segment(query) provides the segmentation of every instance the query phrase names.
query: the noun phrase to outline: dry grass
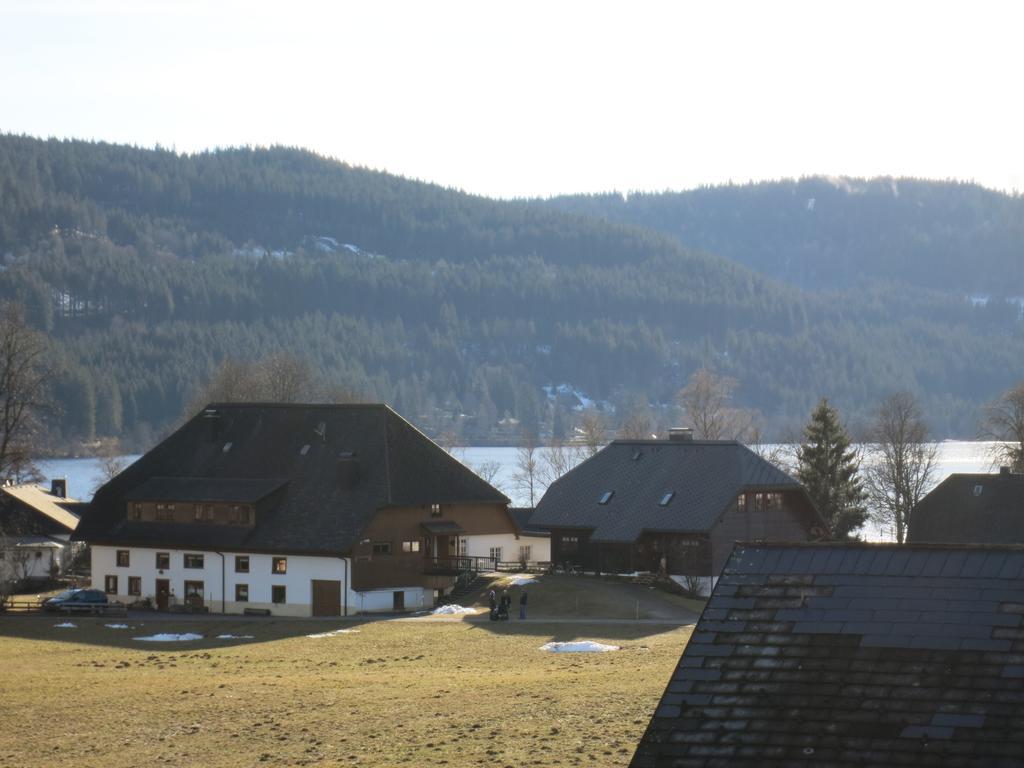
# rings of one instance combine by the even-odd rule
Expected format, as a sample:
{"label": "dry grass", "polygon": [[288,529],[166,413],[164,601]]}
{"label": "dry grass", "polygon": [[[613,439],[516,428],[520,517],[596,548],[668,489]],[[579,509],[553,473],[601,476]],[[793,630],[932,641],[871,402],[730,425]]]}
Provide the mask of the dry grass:
{"label": "dry grass", "polygon": [[[154,766],[361,766],[626,766],[691,630],[652,626],[466,622],[461,621],[342,623],[267,621],[152,621],[134,630],[107,630],[102,619],[73,617],[78,629],[54,629],[62,618],[0,618],[0,654],[6,670],[0,680],[0,766]],[[157,646],[130,640],[141,633],[195,631],[209,638],[222,633],[256,635],[254,641],[205,641]],[[537,647],[552,640],[592,639],[623,646],[620,652],[601,654],[548,654]],[[360,632],[317,639],[305,638],[305,634],[348,626]]]}

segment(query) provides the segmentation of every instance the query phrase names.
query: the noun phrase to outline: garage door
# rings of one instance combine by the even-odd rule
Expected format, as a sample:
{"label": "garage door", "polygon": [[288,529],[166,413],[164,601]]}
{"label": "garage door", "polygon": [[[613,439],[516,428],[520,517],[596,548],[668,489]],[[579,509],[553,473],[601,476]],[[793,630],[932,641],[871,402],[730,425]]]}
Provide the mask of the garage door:
{"label": "garage door", "polygon": [[312,580],[312,610],[313,616],[341,616],[341,581]]}

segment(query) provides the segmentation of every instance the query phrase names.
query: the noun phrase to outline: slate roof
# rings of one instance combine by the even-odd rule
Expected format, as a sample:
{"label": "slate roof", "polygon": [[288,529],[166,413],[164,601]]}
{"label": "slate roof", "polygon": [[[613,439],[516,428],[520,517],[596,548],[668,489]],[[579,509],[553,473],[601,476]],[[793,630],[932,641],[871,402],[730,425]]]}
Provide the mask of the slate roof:
{"label": "slate roof", "polygon": [[[252,551],[338,555],[347,553],[375,512],[383,507],[465,503],[508,504],[507,498],[456,460],[385,405],[212,404],[101,488],[96,494],[76,533],[76,538],[96,543],[148,546],[234,547]],[[276,488],[257,510],[253,528],[127,521],[127,502],[174,483],[192,498],[204,501],[222,483],[221,497],[263,498],[269,488]],[[358,461],[356,481],[348,484],[339,476],[339,459]]]}
{"label": "slate roof", "polygon": [[510,507],[508,511],[513,520],[516,527],[520,534],[535,537],[550,537],[550,531],[532,523],[531,519],[535,509],[532,507]]}
{"label": "slate roof", "polygon": [[952,474],[922,499],[912,512],[907,540],[914,542],[1024,544],[1024,475],[1006,472],[998,474]]}
{"label": "slate roof", "polygon": [[[634,542],[644,531],[709,532],[741,489],[803,490],[797,481],[740,443],[733,441],[616,440],[549,486],[529,522],[534,526],[594,529],[590,540],[609,542]],[[615,491],[607,505],[598,502],[607,491]],[[658,504],[668,492],[675,492],[668,506]]]}
{"label": "slate roof", "polygon": [[689,641],[633,759],[633,768],[669,766],[751,768],[769,766],[942,766],[968,768],[1021,768],[1024,756],[1024,548],[917,545],[738,545],[734,550]]}
{"label": "slate roof", "polygon": [[151,477],[124,495],[125,500],[154,501],[256,503],[282,487],[286,481],[282,479],[237,478],[167,477]]}

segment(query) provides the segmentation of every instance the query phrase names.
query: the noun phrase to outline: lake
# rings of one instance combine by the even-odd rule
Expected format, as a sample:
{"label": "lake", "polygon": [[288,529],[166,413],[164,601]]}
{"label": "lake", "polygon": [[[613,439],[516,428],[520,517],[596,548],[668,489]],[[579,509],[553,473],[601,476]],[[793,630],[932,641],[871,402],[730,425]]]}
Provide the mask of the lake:
{"label": "lake", "polygon": [[[453,449],[453,456],[474,469],[490,464],[497,469],[492,482],[509,497],[515,506],[529,506],[529,499],[516,489],[513,477],[516,473],[517,448],[512,447],[468,447]],[[949,475],[955,473],[987,472],[992,470],[991,454],[993,442],[945,441],[939,444],[939,464],[935,482],[940,482]],[[52,459],[37,461],[38,466],[46,478],[66,477],[68,482],[68,495],[81,500],[88,500],[102,476],[100,459],[92,458]],[[887,538],[884,531],[864,531],[867,537],[875,540]],[[128,464],[139,456],[126,456],[122,459]]]}

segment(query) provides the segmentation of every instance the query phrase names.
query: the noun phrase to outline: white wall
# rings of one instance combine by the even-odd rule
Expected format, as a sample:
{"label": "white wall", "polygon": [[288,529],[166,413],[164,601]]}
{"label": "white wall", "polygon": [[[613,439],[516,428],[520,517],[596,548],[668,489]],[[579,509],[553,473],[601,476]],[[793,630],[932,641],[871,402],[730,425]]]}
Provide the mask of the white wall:
{"label": "white wall", "polygon": [[[211,612],[221,612],[221,556],[209,551],[99,546],[91,547],[93,588],[104,590],[106,575],[118,576],[118,594],[110,598],[129,603],[147,596],[156,602],[156,579],[168,579],[176,604],[184,603],[184,581],[202,581],[204,585],[204,601]],[[242,613],[245,608],[267,608],[276,616],[310,616],[312,612],[312,580],[341,581],[343,590],[347,588],[345,565],[342,558],[287,555],[287,574],[275,574],[271,572],[272,555],[224,552],[224,613]],[[361,593],[348,590],[348,614],[366,611],[392,611],[394,589]],[[404,588],[406,609],[412,610],[429,606],[424,590],[417,586]],[[203,569],[184,568],[185,553],[203,554]],[[287,603],[274,605],[271,594],[271,585],[285,585]],[[249,585],[249,602],[234,602],[235,585],[240,583]],[[156,555],[158,551],[170,553],[170,567],[161,573],[156,569]],[[128,577],[140,577],[142,581],[142,596],[128,595]],[[249,573],[235,573],[235,554],[247,555],[249,559]],[[129,567],[117,567],[116,552],[120,549],[129,549]]]}
{"label": "white wall", "polygon": [[511,533],[465,536],[467,544],[466,555],[477,557],[489,557],[491,547],[502,547],[502,560],[507,562],[518,561],[520,557],[520,547],[524,545],[532,546],[530,560],[536,562],[549,562],[551,558],[551,550],[550,537],[541,537],[517,536]]}
{"label": "white wall", "polygon": [[[52,546],[19,546],[12,547],[4,552],[4,557],[0,561],[0,578],[9,579],[48,579],[50,575],[51,564],[56,560],[60,564],[60,549]],[[22,567],[20,560],[27,557]]]}

